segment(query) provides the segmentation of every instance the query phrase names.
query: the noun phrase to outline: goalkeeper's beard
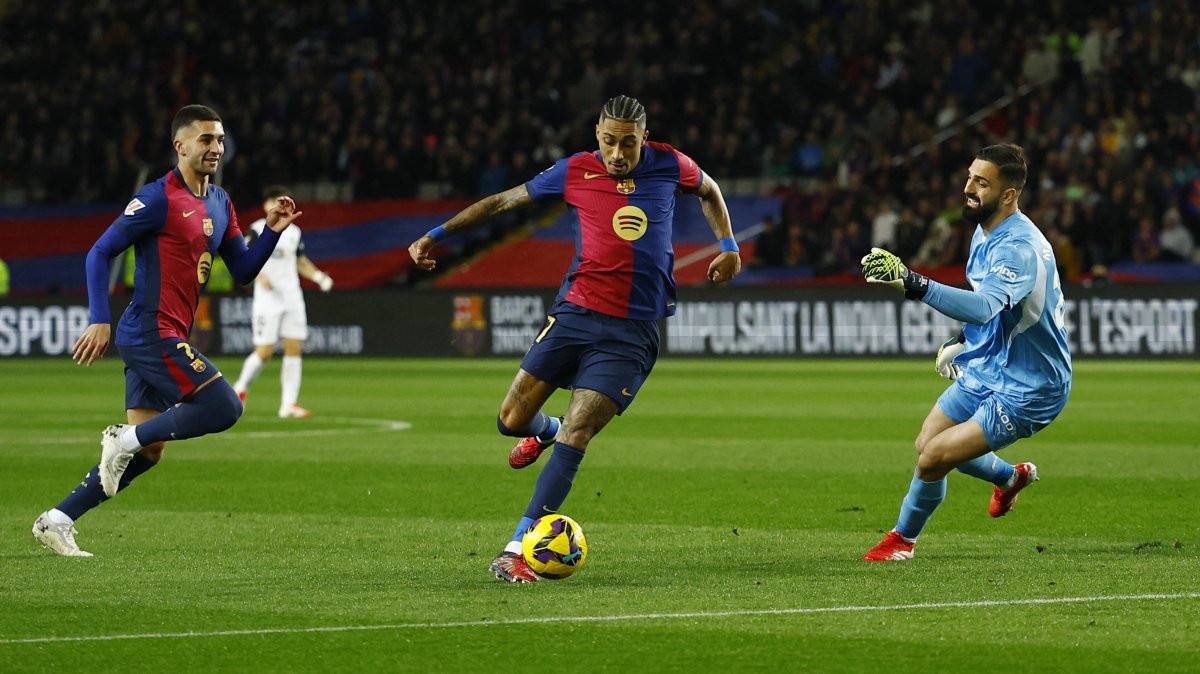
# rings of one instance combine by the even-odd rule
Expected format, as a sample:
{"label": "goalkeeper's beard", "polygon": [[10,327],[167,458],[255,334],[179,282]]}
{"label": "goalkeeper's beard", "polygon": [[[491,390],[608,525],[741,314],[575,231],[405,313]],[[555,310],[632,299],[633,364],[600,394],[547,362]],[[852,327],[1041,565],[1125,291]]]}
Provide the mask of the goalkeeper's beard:
{"label": "goalkeeper's beard", "polygon": [[962,217],[967,221],[973,224],[981,224],[986,222],[999,210],[1000,204],[1000,199],[996,198],[990,202],[981,202],[978,207],[973,207],[964,205],[962,212]]}

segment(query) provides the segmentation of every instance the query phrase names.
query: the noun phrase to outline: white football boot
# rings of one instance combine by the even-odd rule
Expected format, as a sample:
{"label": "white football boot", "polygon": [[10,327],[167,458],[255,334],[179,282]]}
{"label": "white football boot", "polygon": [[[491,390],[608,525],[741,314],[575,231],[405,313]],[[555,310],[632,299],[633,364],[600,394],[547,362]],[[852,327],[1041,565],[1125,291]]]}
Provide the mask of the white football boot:
{"label": "white football boot", "polygon": [[279,418],[308,418],[314,415],[313,413],[297,404],[293,404],[289,407],[281,407],[278,414]]}
{"label": "white football boot", "polygon": [[120,436],[128,426],[124,424],[116,424],[108,426],[103,432],[101,441],[102,455],[99,464],[99,475],[103,492],[110,498],[116,495],[119,486],[119,482],[133,456],[140,448],[126,450],[121,447]]}
{"label": "white football boot", "polygon": [[34,538],[44,546],[59,555],[70,557],[93,557],[92,553],[80,549],[74,538],[77,531],[72,524],[61,524],[53,522],[50,518],[48,512],[44,512],[35,520],[32,530]]}

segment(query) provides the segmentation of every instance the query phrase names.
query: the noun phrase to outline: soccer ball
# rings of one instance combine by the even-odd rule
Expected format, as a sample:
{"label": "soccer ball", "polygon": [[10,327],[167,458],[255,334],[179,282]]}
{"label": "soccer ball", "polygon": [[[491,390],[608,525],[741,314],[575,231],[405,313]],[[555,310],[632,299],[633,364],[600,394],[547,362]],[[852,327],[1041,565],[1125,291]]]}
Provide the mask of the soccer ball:
{"label": "soccer ball", "polygon": [[523,555],[530,567],[538,576],[548,579],[561,579],[571,576],[585,563],[588,551],[587,543],[582,530],[578,523],[569,517],[559,514],[551,514],[542,517],[534,522],[523,536],[522,543]]}

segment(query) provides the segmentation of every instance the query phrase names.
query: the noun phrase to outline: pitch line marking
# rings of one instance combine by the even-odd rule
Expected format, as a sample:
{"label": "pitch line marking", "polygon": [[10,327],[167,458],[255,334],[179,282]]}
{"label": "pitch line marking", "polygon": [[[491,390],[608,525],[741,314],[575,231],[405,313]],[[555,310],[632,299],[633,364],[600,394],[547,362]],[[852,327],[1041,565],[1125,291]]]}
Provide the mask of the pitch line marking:
{"label": "pitch line marking", "polygon": [[802,615],[832,613],[851,613],[954,608],[976,608],[1033,605],[1083,604],[1104,602],[1200,599],[1200,593],[1111,595],[1105,596],[993,600],[865,606],[845,606],[779,609],[758,609],[590,616],[549,617],[434,623],[411,623],[376,625],[361,625],[196,632],[152,633],[81,636],[58,636],[15,639],[0,639],[0,645],[47,643],[114,641],[119,640],[271,635],[276,634],[299,634],[478,627],[562,623],[615,622],[641,620],[659,620],[781,615]]}
{"label": "pitch line marking", "polygon": [[[329,422],[345,424],[352,428],[310,429],[298,428],[291,430],[267,431],[250,431],[240,432],[236,430],[228,432],[209,435],[205,438],[216,440],[225,439],[241,440],[259,438],[326,436],[358,431],[363,432],[398,431],[412,429],[412,424],[408,421],[350,417],[318,417],[318,422]],[[80,435],[79,439],[71,437],[44,437],[21,440],[19,444],[58,445],[89,442]],[[300,425],[309,423],[306,419],[288,422]],[[353,428],[355,425],[363,428]]]}

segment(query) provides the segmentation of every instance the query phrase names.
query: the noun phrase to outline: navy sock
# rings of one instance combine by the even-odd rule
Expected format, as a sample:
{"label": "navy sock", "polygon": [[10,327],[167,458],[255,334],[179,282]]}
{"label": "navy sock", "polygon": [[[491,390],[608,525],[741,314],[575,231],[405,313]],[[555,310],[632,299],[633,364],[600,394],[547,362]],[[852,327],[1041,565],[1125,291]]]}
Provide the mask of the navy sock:
{"label": "navy sock", "polygon": [[920,533],[934,511],[944,499],[946,492],[946,478],[931,482],[924,482],[914,475],[911,482],[909,491],[902,503],[901,511],[895,529],[903,536],[910,539],[915,539]]}
{"label": "navy sock", "polygon": [[[74,521],[109,498],[104,493],[100,483],[97,464],[88,473],[80,484],[55,507]],[[118,485],[118,492],[124,489],[137,477],[154,467],[157,463],[137,453],[131,459],[129,464]]]}
{"label": "navy sock", "polygon": [[532,436],[545,437],[549,429],[553,427],[554,432],[557,433],[558,419],[550,417],[543,412],[539,412],[530,423],[523,427],[512,429],[507,428],[498,416],[497,419],[497,427],[500,434],[511,437],[516,437],[523,438]]}
{"label": "navy sock", "polygon": [[534,519],[558,511],[570,491],[574,477],[584,456],[584,452],[561,442],[556,442],[551,456],[542,469],[537,481],[533,496],[523,516]]}
{"label": "navy sock", "polygon": [[190,401],[175,406],[150,420],[136,426],[136,433],[139,443],[144,446],[160,441],[178,440],[196,437],[225,430],[233,425],[241,415],[243,407],[235,391],[225,379],[221,378],[212,382],[195,393]]}
{"label": "navy sock", "polygon": [[984,455],[958,465],[957,470],[963,473],[994,484],[999,486],[1005,484],[1010,478],[1015,470],[1013,466],[1002,459],[992,451]]}

